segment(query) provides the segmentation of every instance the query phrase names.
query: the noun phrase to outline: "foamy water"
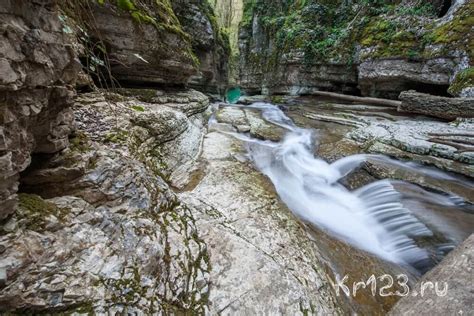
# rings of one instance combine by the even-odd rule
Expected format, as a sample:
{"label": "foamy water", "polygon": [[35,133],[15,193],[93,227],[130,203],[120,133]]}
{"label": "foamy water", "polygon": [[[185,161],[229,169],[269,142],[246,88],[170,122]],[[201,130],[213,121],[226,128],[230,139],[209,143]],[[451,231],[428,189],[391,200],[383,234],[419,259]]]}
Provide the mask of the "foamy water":
{"label": "foamy water", "polygon": [[[359,248],[374,254],[386,260],[400,264],[419,265],[429,259],[428,252],[416,245],[414,238],[433,235],[432,231],[401,204],[401,194],[397,192],[389,180],[376,181],[354,191],[349,190],[338,182],[359,167],[361,163],[370,159],[400,166],[409,170],[414,168],[422,172],[431,172],[430,176],[446,179],[450,176],[436,170],[418,168],[412,164],[406,164],[380,155],[357,155],[345,157],[330,164],[314,155],[315,137],[311,130],[297,127],[278,107],[267,103],[256,103],[248,107],[261,110],[263,118],[289,131],[280,143],[254,139],[245,134],[233,134],[247,143],[249,156],[259,170],[271,179],[281,199],[295,215],[317,227],[321,228]],[[430,192],[422,197],[426,200],[443,205],[453,205],[460,202],[453,198]]]}

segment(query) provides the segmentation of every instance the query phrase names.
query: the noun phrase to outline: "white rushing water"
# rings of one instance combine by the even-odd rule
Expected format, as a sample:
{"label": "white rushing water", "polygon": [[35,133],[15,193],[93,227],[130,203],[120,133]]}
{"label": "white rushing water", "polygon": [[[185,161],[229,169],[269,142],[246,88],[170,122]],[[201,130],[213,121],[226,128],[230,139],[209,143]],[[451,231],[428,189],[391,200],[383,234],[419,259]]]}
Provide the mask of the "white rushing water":
{"label": "white rushing water", "polygon": [[[330,164],[314,156],[315,137],[311,130],[297,127],[277,106],[265,103],[256,103],[246,108],[255,108],[261,110],[263,118],[289,131],[280,143],[258,140],[244,134],[233,135],[247,142],[250,157],[259,170],[270,178],[283,202],[301,219],[323,229],[361,249],[365,250],[392,262],[411,265],[428,260],[428,252],[416,245],[413,238],[432,235],[431,231],[407,209],[401,204],[401,195],[388,180],[377,181],[351,192],[338,182],[339,180],[353,171],[368,159],[382,160],[387,163],[402,164],[387,157],[372,155],[356,155],[343,158]],[[427,198],[446,205],[454,205],[456,201],[448,197],[432,193]],[[443,178],[448,175],[433,172],[432,176]],[[411,165],[406,165],[405,168],[416,168]]]}

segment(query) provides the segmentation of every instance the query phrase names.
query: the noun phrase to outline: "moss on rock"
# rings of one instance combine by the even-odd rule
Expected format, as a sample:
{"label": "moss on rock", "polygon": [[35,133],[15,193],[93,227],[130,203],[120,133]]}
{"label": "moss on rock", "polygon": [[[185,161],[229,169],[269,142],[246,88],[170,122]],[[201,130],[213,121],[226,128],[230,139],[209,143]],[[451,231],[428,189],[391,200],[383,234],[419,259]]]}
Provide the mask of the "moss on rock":
{"label": "moss on rock", "polygon": [[453,95],[456,96],[460,93],[461,93],[463,89],[471,87],[474,87],[474,68],[470,67],[458,73],[453,81],[450,86],[448,92]]}
{"label": "moss on rock", "polygon": [[[267,41],[276,44],[268,50],[260,50],[258,60],[249,58],[246,63],[257,69],[263,67],[269,71],[281,62],[286,54],[298,50],[304,52],[305,62],[309,64],[334,61],[351,63],[359,47],[363,50],[360,59],[387,58],[425,59],[435,57],[444,57],[457,49],[467,52],[472,60],[474,49],[474,41],[467,34],[471,34],[474,23],[474,2],[466,3],[454,14],[454,18],[443,24],[437,19],[436,10],[430,2],[403,2],[396,5],[387,1],[371,0],[357,1],[350,5],[343,1],[308,0],[304,1],[294,0],[281,3],[271,3],[261,0],[247,0],[245,4],[241,28],[251,34],[254,20],[258,17],[258,25],[263,28]],[[445,48],[433,50],[431,45],[441,44]]]}
{"label": "moss on rock", "polygon": [[47,217],[53,216],[60,221],[63,221],[69,213],[70,210],[65,208],[59,208],[54,204],[45,200],[38,195],[22,193],[19,196],[19,202],[17,214],[19,215],[19,218],[24,225],[25,228],[35,231],[41,231],[45,229],[48,222]]}

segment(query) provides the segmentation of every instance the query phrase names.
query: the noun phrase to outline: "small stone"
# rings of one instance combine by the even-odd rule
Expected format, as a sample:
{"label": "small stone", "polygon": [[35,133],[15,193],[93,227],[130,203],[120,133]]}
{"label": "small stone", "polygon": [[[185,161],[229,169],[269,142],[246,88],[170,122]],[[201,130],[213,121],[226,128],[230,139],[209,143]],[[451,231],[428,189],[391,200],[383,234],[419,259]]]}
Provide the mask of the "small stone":
{"label": "small stone", "polygon": [[238,131],[239,132],[243,133],[250,132],[251,128],[249,125],[237,125],[236,127]]}

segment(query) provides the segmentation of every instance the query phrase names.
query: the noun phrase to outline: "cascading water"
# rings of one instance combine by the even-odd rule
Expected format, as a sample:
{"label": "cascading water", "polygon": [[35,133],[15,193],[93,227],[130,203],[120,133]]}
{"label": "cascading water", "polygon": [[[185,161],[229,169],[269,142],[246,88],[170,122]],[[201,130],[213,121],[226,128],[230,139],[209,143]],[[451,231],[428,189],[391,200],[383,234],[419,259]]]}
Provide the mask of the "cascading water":
{"label": "cascading water", "polygon": [[[356,155],[343,158],[331,164],[312,155],[316,140],[311,130],[297,127],[277,106],[265,103],[256,103],[245,108],[261,109],[264,119],[289,131],[280,143],[254,139],[244,134],[232,134],[248,144],[249,156],[259,170],[271,179],[281,199],[298,217],[343,239],[355,246],[398,264],[409,264],[422,270],[429,260],[429,253],[415,244],[415,239],[432,235],[432,231],[401,204],[401,195],[389,180],[377,181],[351,192],[339,183],[341,179],[356,169],[360,164],[368,159],[381,160],[386,163],[398,165],[402,163],[383,156],[371,155]],[[458,200],[435,193],[430,193],[424,197],[435,203],[446,205],[455,205]],[[441,178],[450,177],[434,170],[430,175]],[[403,168],[416,168],[411,165],[404,165]]]}

